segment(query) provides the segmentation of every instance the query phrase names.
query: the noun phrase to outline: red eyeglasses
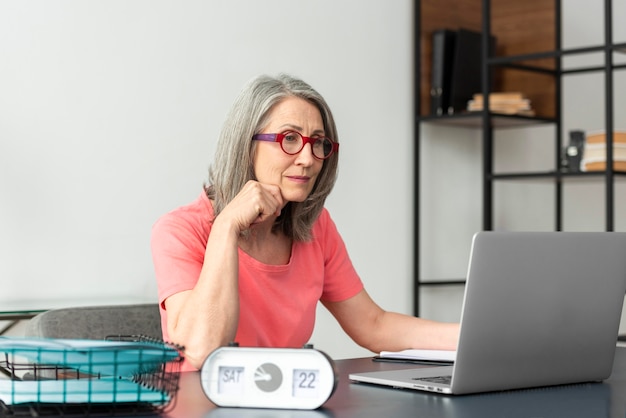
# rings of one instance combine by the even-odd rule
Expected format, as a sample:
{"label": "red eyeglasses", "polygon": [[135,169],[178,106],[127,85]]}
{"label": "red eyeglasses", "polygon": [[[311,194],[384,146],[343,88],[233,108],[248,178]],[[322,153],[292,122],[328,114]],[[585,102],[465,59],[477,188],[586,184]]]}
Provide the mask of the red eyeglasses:
{"label": "red eyeglasses", "polygon": [[283,133],[271,133],[257,134],[252,137],[253,140],[272,142],[279,142],[283,151],[289,155],[293,155],[297,154],[304,148],[305,144],[310,143],[314,157],[322,160],[331,156],[333,152],[338,152],[339,144],[334,142],[329,138],[321,136],[313,137],[305,137],[298,132],[294,131],[287,131]]}

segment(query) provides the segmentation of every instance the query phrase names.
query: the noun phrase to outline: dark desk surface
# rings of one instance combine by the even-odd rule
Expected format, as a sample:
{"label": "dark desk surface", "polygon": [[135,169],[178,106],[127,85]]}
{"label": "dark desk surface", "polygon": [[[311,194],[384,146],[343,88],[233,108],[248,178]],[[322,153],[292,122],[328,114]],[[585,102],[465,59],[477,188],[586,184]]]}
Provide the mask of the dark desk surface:
{"label": "dark desk surface", "polygon": [[611,377],[603,383],[597,383],[461,396],[452,396],[350,383],[347,374],[354,372],[404,368],[409,365],[374,362],[369,358],[342,360],[336,361],[340,379],[337,390],[321,409],[311,411],[275,410],[228,408],[217,408],[207,399],[202,390],[197,372],[182,373],[177,399],[166,415],[173,418],[227,418],[231,417],[252,418],[320,418],[329,417],[342,418],[346,417],[363,418],[369,417],[388,418],[414,417],[418,418],[445,417],[449,418],[494,417],[528,418],[532,417],[603,418],[626,418],[626,348],[618,348]]}

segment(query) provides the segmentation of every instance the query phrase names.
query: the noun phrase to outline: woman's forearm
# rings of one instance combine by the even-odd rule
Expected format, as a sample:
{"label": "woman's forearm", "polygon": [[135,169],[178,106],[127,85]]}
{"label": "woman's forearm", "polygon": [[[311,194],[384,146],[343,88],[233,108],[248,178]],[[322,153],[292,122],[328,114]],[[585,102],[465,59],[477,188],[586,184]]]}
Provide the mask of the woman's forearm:
{"label": "woman's forearm", "polygon": [[207,243],[203,265],[198,282],[193,290],[170,297],[166,302],[168,313],[168,333],[172,341],[184,346],[187,360],[199,369],[207,355],[213,350],[234,340],[238,323],[239,304],[238,287],[238,239],[239,233],[236,229],[229,226],[227,222],[220,222],[216,219]]}

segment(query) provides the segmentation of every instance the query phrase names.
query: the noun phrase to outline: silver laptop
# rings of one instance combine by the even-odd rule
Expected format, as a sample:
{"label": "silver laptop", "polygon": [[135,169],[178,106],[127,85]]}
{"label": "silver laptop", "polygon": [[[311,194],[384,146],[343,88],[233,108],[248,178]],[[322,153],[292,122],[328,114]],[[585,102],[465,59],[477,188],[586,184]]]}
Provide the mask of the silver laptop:
{"label": "silver laptop", "polygon": [[461,319],[461,328],[456,360],[453,366],[415,367],[399,370],[349,374],[351,381],[451,394],[463,394],[598,381],[608,378],[612,369],[621,314],[626,288],[626,233],[610,232],[479,232],[473,238]]}

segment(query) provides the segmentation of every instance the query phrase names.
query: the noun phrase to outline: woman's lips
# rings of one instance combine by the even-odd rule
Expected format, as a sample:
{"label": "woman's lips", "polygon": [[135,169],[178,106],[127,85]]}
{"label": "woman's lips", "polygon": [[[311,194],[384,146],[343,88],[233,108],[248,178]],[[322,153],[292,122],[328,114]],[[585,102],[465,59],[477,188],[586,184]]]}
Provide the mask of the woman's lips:
{"label": "woman's lips", "polygon": [[292,181],[299,183],[307,183],[310,179],[310,177],[306,176],[288,176],[288,178]]}

